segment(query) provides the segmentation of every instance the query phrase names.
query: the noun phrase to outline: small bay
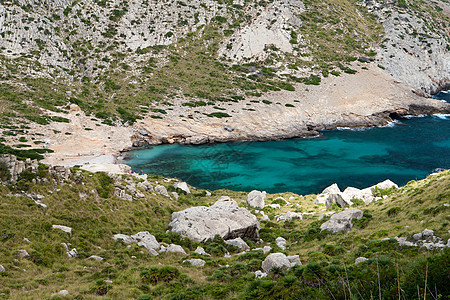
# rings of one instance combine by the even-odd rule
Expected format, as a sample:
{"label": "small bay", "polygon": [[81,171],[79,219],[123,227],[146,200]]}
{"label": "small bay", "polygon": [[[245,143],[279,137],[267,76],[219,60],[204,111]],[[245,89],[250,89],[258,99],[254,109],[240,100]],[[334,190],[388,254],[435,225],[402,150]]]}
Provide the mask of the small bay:
{"label": "small bay", "polygon": [[[410,180],[422,179],[438,168],[450,168],[450,115],[434,115],[424,117],[399,120],[390,126],[356,130],[343,129],[323,132],[320,137],[309,139],[300,138],[278,141],[256,142],[241,142],[206,145],[161,145],[142,150],[130,151],[127,162],[134,171],[180,178],[193,186],[213,190],[223,188],[241,191],[249,191],[253,189],[264,190],[271,193],[288,191],[300,194],[318,193],[327,186],[335,182],[343,189],[348,186],[363,188],[389,178],[401,186]],[[435,97],[449,102],[449,92],[442,92]]]}

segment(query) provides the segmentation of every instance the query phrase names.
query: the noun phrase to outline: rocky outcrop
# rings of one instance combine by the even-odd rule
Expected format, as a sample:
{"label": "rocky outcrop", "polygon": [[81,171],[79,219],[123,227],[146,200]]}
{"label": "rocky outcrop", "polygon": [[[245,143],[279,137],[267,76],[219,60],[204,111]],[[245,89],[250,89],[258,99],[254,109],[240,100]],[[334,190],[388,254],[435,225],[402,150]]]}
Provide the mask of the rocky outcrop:
{"label": "rocky outcrop", "polygon": [[352,187],[347,187],[342,193],[338,187],[336,183],[332,185],[323,190],[321,194],[315,199],[314,204],[324,204],[329,210],[333,203],[337,203],[340,207],[344,208],[353,204],[352,199],[358,199],[364,201],[365,204],[369,204],[377,199],[373,194],[374,189],[385,189],[398,188],[398,185],[388,179],[384,181],[370,187],[364,189],[360,189]]}
{"label": "rocky outcrop", "polygon": [[301,264],[298,255],[296,256],[287,257],[285,254],[281,253],[273,253],[269,255],[268,255],[262,263],[262,268],[265,273],[269,273],[274,267],[281,268],[289,268],[295,265],[297,265]]}
{"label": "rocky outcrop", "polygon": [[404,82],[417,89],[421,89],[427,94],[433,94],[450,85],[450,53],[447,47],[449,41],[447,32],[445,32],[444,21],[439,22],[434,19],[427,10],[420,8],[414,8],[407,5],[401,9],[395,7],[394,2],[388,4],[384,1],[365,0],[361,3],[366,6],[370,11],[378,17],[384,28],[384,35],[382,45],[377,56],[380,61],[380,65],[390,74],[395,78]]}
{"label": "rocky outcrop", "polygon": [[26,159],[26,161],[18,160],[16,156],[12,155],[0,155],[0,165],[4,165],[6,170],[7,170],[7,174],[4,174],[6,178],[0,178],[0,182],[9,182],[14,184],[17,183],[20,174],[24,171],[28,169],[32,172],[37,172],[39,164],[37,160]]}
{"label": "rocky outcrop", "polygon": [[226,59],[231,59],[236,61],[263,60],[270,54],[269,48],[277,48],[284,52],[288,52],[292,53],[294,49],[291,42],[292,38],[290,32],[302,24],[299,15],[306,9],[301,1],[287,0],[276,0],[266,6],[251,23],[245,26],[225,40],[222,46],[219,50],[219,54]]}
{"label": "rocky outcrop", "polygon": [[320,229],[329,231],[333,233],[344,231],[350,231],[353,226],[351,222],[352,218],[360,219],[363,215],[363,211],[356,209],[351,209],[332,215],[330,219],[321,225]]}
{"label": "rocky outcrop", "polygon": [[243,237],[255,240],[259,240],[259,230],[260,226],[257,218],[246,209],[238,206],[236,202],[232,200],[229,197],[218,201],[213,205],[209,207],[202,206],[189,208],[179,212],[172,213],[172,221],[169,225],[172,231],[179,233],[197,242],[205,242],[210,239],[213,239],[216,234],[220,235],[224,240],[233,239],[239,237]]}

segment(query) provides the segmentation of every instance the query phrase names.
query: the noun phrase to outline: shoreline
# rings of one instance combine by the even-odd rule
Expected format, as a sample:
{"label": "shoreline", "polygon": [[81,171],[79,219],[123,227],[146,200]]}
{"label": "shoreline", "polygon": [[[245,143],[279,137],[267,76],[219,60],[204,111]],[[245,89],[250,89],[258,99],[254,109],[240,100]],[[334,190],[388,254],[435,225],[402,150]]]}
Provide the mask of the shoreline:
{"label": "shoreline", "polygon": [[[121,165],[122,160],[115,161],[122,153],[148,145],[171,144],[175,143],[197,145],[202,144],[246,141],[264,141],[297,138],[313,138],[319,136],[321,130],[331,130],[341,128],[367,128],[387,125],[395,119],[411,115],[450,113],[450,103],[420,96],[407,85],[395,80],[373,64],[364,69],[360,66],[353,66],[359,73],[325,77],[319,86],[297,84],[294,91],[285,91],[269,92],[259,97],[251,97],[238,102],[222,102],[207,106],[191,108],[182,105],[182,101],[167,107],[162,106],[166,111],[162,119],[149,115],[132,126],[108,126],[86,114],[76,105],[72,104],[68,114],[51,112],[45,112],[52,116],[59,116],[69,119],[68,123],[53,122],[49,125],[31,124],[26,137],[29,141],[38,138],[44,147],[52,149],[54,153],[46,154],[43,163],[56,166],[91,165],[101,165],[103,169],[108,169],[107,164],[118,173],[116,165]],[[219,118],[211,117],[211,113],[217,111],[218,107],[230,117]],[[19,143],[18,137],[9,137],[5,144],[12,146]]]}

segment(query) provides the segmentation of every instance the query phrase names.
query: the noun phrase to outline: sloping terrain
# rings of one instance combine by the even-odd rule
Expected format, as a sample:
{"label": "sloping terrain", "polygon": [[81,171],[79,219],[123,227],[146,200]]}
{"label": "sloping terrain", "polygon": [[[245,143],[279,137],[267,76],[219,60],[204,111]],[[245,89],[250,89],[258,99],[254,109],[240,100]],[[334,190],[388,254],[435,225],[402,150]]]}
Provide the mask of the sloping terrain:
{"label": "sloping terrain", "polygon": [[[373,297],[411,299],[423,298],[426,287],[427,298],[447,298],[450,294],[448,287],[449,237],[450,173],[446,171],[432,175],[421,181],[412,181],[400,189],[376,190],[376,195],[384,198],[367,205],[362,201],[353,199],[353,204],[345,210],[334,204],[327,211],[324,205],[314,205],[315,195],[302,196],[290,193],[267,195],[264,215],[245,203],[246,193],[221,190],[210,193],[190,187],[190,193],[183,192],[176,180],[154,176],[108,175],[104,173],[91,173],[78,169],[50,168],[27,161],[30,168],[18,174],[15,185],[11,183],[0,186],[0,264],[4,269],[0,274],[0,296],[6,299],[59,299],[64,297],[58,291],[67,290],[70,297],[78,299],[155,299],[265,299],[269,298],[286,299],[344,299],[350,295],[357,300]],[[227,244],[220,237],[202,244],[190,240],[168,230],[172,213],[189,207],[214,204],[222,196],[229,196],[256,215],[261,225],[260,233],[261,243],[244,238],[251,249],[269,246],[268,250],[243,250]],[[146,230],[156,237],[157,242],[166,247],[170,244],[181,245],[186,254],[161,252],[155,257],[145,247],[113,240],[113,234],[132,235]],[[319,228],[330,217],[318,218],[323,213],[347,211],[350,207],[362,210],[363,218],[354,221],[351,231],[332,234]],[[255,279],[255,271],[261,270],[261,264],[270,253],[284,253],[288,255],[298,255],[302,264],[291,268],[272,269],[266,278]],[[6,165],[2,163],[0,167],[0,179],[5,182],[12,179]],[[184,261],[192,258],[205,260],[204,267],[191,266]],[[286,213],[303,215],[301,219],[283,220],[278,217]],[[199,245],[210,255],[206,256],[194,252]],[[428,238],[422,233],[418,239],[414,234],[424,232],[434,231]],[[285,239],[284,249],[278,241],[278,236]],[[369,259],[355,265],[357,257]],[[170,196],[164,196],[164,191],[159,186],[165,186]],[[178,200],[172,192],[178,192]]]}

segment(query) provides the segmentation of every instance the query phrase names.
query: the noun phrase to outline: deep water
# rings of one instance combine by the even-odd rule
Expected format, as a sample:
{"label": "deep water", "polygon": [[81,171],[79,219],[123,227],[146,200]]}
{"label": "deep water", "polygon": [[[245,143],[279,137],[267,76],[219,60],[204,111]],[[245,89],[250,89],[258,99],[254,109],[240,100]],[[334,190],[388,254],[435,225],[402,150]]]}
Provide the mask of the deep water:
{"label": "deep water", "polygon": [[[301,194],[317,193],[327,186],[336,182],[342,190],[349,185],[360,188],[369,186],[388,178],[401,185],[413,179],[422,179],[438,168],[450,168],[450,115],[436,115],[418,118],[402,119],[388,127],[359,130],[338,130],[322,132],[322,136],[312,139],[292,139],[279,141],[257,142],[242,142],[207,145],[164,145],[156,146],[151,149],[130,152],[127,162],[134,171],[180,178],[197,187],[213,190],[223,188],[242,191],[249,191],[253,189],[264,190],[271,193],[289,191]],[[448,101],[449,93],[440,93],[437,97]]]}

